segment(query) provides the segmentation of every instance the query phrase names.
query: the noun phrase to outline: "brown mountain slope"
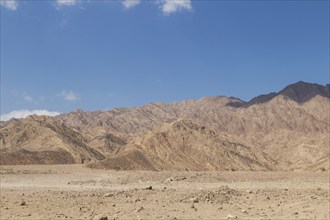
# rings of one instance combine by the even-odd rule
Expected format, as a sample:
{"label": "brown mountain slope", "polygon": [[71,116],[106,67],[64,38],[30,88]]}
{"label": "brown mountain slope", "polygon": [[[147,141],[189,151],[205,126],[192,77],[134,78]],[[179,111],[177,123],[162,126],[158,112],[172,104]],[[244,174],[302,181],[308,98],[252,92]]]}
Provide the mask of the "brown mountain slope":
{"label": "brown mountain slope", "polygon": [[223,115],[231,113],[236,108],[227,106],[228,103],[233,102],[239,102],[239,99],[220,96],[218,97],[207,97],[197,100],[191,100],[167,104],[163,103],[152,103],[144,105],[140,107],[132,108],[118,108],[107,111],[84,112],[80,110],[60,115],[55,117],[56,120],[69,126],[79,128],[82,130],[86,130],[93,131],[98,134],[109,132],[117,132],[129,135],[133,135],[147,131],[157,127],[163,123],[175,120],[179,118],[185,118],[194,119],[198,118],[202,115],[209,116],[205,120],[210,120],[213,116],[215,114],[219,112]]}
{"label": "brown mountain slope", "polygon": [[270,158],[261,153],[256,153],[254,149],[242,144],[228,140],[228,137],[221,137],[214,132],[202,126],[184,120],[180,120],[172,123],[166,123],[157,129],[138,136],[132,142],[120,149],[119,153],[104,161],[102,161],[90,166],[96,168],[107,168],[115,169],[119,168],[126,169],[168,170],[268,170],[272,169],[272,162]]}
{"label": "brown mountain slope", "polygon": [[[256,97],[249,102],[245,102],[238,99],[219,96],[166,104],[162,103],[153,103],[134,108],[122,108],[106,111],[84,112],[80,110],[54,117],[54,121],[50,122],[51,126],[45,126],[45,123],[26,120],[12,120],[1,125],[0,134],[1,147],[9,151],[22,148],[35,151],[52,150],[60,148],[68,152],[78,161],[81,156],[89,158],[103,158],[98,153],[110,158],[108,166],[127,169],[175,169],[173,164],[179,165],[179,161],[184,159],[183,149],[177,147],[172,150],[173,143],[179,144],[183,137],[203,145],[205,149],[217,149],[225,136],[236,142],[246,146],[254,146],[249,148],[256,155],[255,162],[259,162],[263,168],[267,162],[272,162],[269,158],[263,161],[263,152],[275,160],[268,167],[280,170],[316,170],[329,168],[330,111],[329,86],[299,82],[285,88],[279,92]],[[167,126],[168,134],[163,141],[159,128],[163,124],[173,122],[181,118],[213,130],[218,138],[207,139],[203,134],[195,131],[178,137],[173,134],[175,129]],[[224,166],[217,165],[215,160],[209,167],[194,157],[193,146],[191,153],[187,156],[192,157],[190,162],[184,162],[188,169],[213,169],[223,169]],[[165,153],[158,156],[150,153],[149,149],[157,149],[157,152],[163,152],[165,148],[168,155],[174,155],[175,159],[163,161],[162,157],[167,157]],[[233,163],[233,169],[246,169],[245,165],[240,167],[234,162],[238,160],[228,160],[228,164]],[[200,150],[199,155],[207,155],[208,150]],[[244,148],[238,148],[237,156],[244,152]],[[221,157],[225,156],[223,152],[213,151]],[[164,141],[168,141],[171,145],[164,145]],[[94,156],[93,151],[98,152]]]}
{"label": "brown mountain slope", "polygon": [[[266,97],[252,99],[254,103],[247,104],[238,99],[223,97],[207,97],[196,101],[192,100],[183,102],[166,104],[162,103],[153,103],[136,108],[122,109],[116,109],[104,112],[83,113],[84,120],[88,121],[89,117],[103,121],[101,126],[87,122],[88,129],[104,129],[104,131],[113,131],[134,135],[153,129],[163,123],[181,118],[187,119],[207,127],[218,133],[231,135],[238,138],[250,146],[257,146],[276,160],[276,170],[317,169],[315,164],[319,163],[319,167],[323,166],[328,170],[329,153],[330,113],[329,86],[299,82],[285,88],[279,92]],[[64,121],[73,126],[79,125],[82,130],[87,126],[81,124],[73,114],[59,116],[57,120]]]}
{"label": "brown mountain slope", "polygon": [[91,148],[95,149],[104,155],[109,155],[114,151],[118,149],[122,146],[126,144],[126,142],[122,139],[110,133],[105,133],[107,134],[97,136],[90,139],[87,143]]}
{"label": "brown mountain slope", "polygon": [[2,149],[4,150],[0,150],[0,165],[20,165],[43,164],[70,164],[75,163],[75,161],[71,154],[69,152],[62,150],[50,151],[44,150],[46,151],[29,151],[24,149],[20,149],[15,151],[10,151],[7,149]]}
{"label": "brown mountain slope", "polygon": [[[80,163],[84,160],[104,159],[103,155],[97,151],[87,146],[83,137],[77,132],[63,125],[56,123],[52,118],[44,116],[30,116],[25,119],[19,120],[13,120],[0,130],[0,136],[1,164],[11,164],[15,163],[14,158],[17,158],[17,164],[46,163]],[[24,161],[20,160],[21,157],[25,157]]]}
{"label": "brown mountain slope", "polygon": [[[266,103],[253,105],[248,108],[243,108],[239,109],[233,114],[231,119],[227,121],[228,125],[221,131],[238,136],[247,141],[261,147],[267,154],[272,156],[277,162],[277,169],[282,170],[313,169],[313,164],[322,159],[329,158],[329,150],[330,116],[329,112],[330,102],[328,98],[318,96],[302,104],[300,104],[284,96],[278,96]],[[323,166],[327,169],[326,162]]]}
{"label": "brown mountain slope", "polygon": [[[199,100],[192,100],[181,102],[167,104],[163,103],[153,103],[135,108],[124,108],[105,111],[87,112],[77,111],[57,116],[56,120],[62,122],[71,127],[78,127],[84,130],[90,130],[95,131],[99,134],[110,132],[117,132],[132,135],[150,130],[165,122],[172,121],[179,118],[183,118],[195,121],[200,124],[204,124],[217,131],[228,131],[227,126],[232,124],[233,120],[240,120],[239,124],[244,124],[244,112],[251,112],[251,109],[260,108],[268,109],[269,115],[256,115],[253,117],[263,117],[263,121],[273,120],[273,124],[278,128],[285,128],[291,130],[302,128],[310,129],[297,121],[306,116],[317,124],[321,122],[320,126],[324,126],[324,121],[329,121],[329,99],[327,91],[328,86],[298,82],[298,83],[288,86],[271,98],[265,100],[261,103],[257,102],[247,107],[243,101],[235,98],[221,97],[206,97]],[[293,93],[299,98],[298,102],[286,95],[281,95]],[[241,132],[242,128],[238,126],[233,126],[233,130]],[[277,104],[267,105],[269,101]],[[240,108],[232,106],[245,106]]]}

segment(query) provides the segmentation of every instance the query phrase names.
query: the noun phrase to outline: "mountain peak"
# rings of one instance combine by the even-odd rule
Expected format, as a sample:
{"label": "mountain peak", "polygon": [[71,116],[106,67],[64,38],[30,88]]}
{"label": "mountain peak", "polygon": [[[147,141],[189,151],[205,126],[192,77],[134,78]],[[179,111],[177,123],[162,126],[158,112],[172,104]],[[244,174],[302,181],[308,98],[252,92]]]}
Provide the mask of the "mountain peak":
{"label": "mountain peak", "polygon": [[81,113],[85,113],[84,112],[83,110],[78,108],[79,109],[77,109],[74,111],[73,112],[81,114]]}
{"label": "mountain peak", "polygon": [[255,104],[258,104],[267,102],[279,95],[281,95],[291,99],[295,101],[300,104],[308,101],[318,95],[324,97],[330,98],[330,88],[329,84],[325,85],[325,86],[314,83],[308,83],[303,81],[299,81],[297,82],[289,85],[285,87],[285,88],[278,92],[274,92],[267,94],[258,96],[252,99],[244,105],[244,107],[248,107]]}
{"label": "mountain peak", "polygon": [[279,92],[278,95],[282,95],[292,99],[293,100],[299,103],[303,103],[318,95],[325,97],[330,98],[330,93],[329,88],[330,87],[321,85],[314,83],[308,83],[301,81],[297,81],[299,82],[289,85]]}

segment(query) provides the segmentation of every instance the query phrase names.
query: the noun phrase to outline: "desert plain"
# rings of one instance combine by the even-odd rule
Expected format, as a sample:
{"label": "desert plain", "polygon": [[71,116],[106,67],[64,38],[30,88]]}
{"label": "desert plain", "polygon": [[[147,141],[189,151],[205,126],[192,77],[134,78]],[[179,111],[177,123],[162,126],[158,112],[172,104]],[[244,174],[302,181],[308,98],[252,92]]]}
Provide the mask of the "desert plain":
{"label": "desert plain", "polygon": [[102,170],[88,168],[81,164],[72,165],[9,165],[0,167],[1,179],[0,219],[329,219],[330,215],[329,186],[329,172],[269,172],[223,171],[128,171]]}

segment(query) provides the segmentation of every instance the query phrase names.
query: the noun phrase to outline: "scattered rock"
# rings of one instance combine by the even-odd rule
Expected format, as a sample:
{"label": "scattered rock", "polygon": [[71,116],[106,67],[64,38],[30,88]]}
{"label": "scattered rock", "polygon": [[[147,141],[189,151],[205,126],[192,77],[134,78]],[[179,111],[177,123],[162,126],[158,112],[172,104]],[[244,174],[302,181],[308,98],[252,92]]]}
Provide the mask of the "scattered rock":
{"label": "scattered rock", "polygon": [[247,213],[247,210],[243,209],[240,211],[243,213]]}
{"label": "scattered rock", "polygon": [[233,198],[240,195],[241,194],[237,191],[232,189],[227,186],[222,186],[215,190],[202,190],[197,193],[196,193],[190,197],[191,199],[185,201],[189,202],[194,202],[194,203],[199,202],[221,203],[227,203]]}
{"label": "scattered rock", "polygon": [[227,219],[236,219],[238,217],[233,215],[229,214],[228,214],[227,217]]}
{"label": "scattered rock", "polygon": [[251,194],[252,192],[252,190],[247,190],[244,192]]}
{"label": "scattered rock", "polygon": [[191,198],[190,201],[194,203],[198,203],[199,201],[198,197],[194,198]]}
{"label": "scattered rock", "polygon": [[298,215],[300,213],[296,212],[295,211],[294,215]]}
{"label": "scattered rock", "polygon": [[149,186],[144,189],[146,190],[152,190],[153,189],[152,186]]}
{"label": "scattered rock", "polygon": [[105,215],[103,214],[101,215],[102,214],[94,216],[93,220],[108,220],[108,217]]}
{"label": "scattered rock", "polygon": [[20,206],[25,206],[26,204],[26,203],[23,199],[20,204]]}
{"label": "scattered rock", "polygon": [[190,208],[194,209],[195,208],[194,204],[191,204]]}
{"label": "scattered rock", "polygon": [[188,179],[185,177],[178,177],[180,178],[176,178],[175,181],[180,181]]}
{"label": "scattered rock", "polygon": [[114,195],[111,193],[107,193],[103,195],[105,196],[103,197],[110,197]]}
{"label": "scattered rock", "polygon": [[138,207],[135,211],[135,212],[139,212],[143,210],[145,208],[141,206],[142,207]]}

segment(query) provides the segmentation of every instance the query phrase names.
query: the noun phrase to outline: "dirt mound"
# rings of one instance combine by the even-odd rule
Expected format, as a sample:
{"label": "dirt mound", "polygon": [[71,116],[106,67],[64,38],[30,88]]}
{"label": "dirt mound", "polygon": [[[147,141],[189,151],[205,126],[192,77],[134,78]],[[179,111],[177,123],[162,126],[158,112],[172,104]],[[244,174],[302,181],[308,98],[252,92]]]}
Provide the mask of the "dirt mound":
{"label": "dirt mound", "polygon": [[232,199],[236,197],[240,196],[240,192],[237,191],[228,187],[229,186],[222,186],[217,189],[213,190],[202,190],[189,196],[189,197],[184,200],[186,202],[195,202],[195,203],[200,202],[209,203],[207,202],[218,204],[222,204],[227,203]]}

